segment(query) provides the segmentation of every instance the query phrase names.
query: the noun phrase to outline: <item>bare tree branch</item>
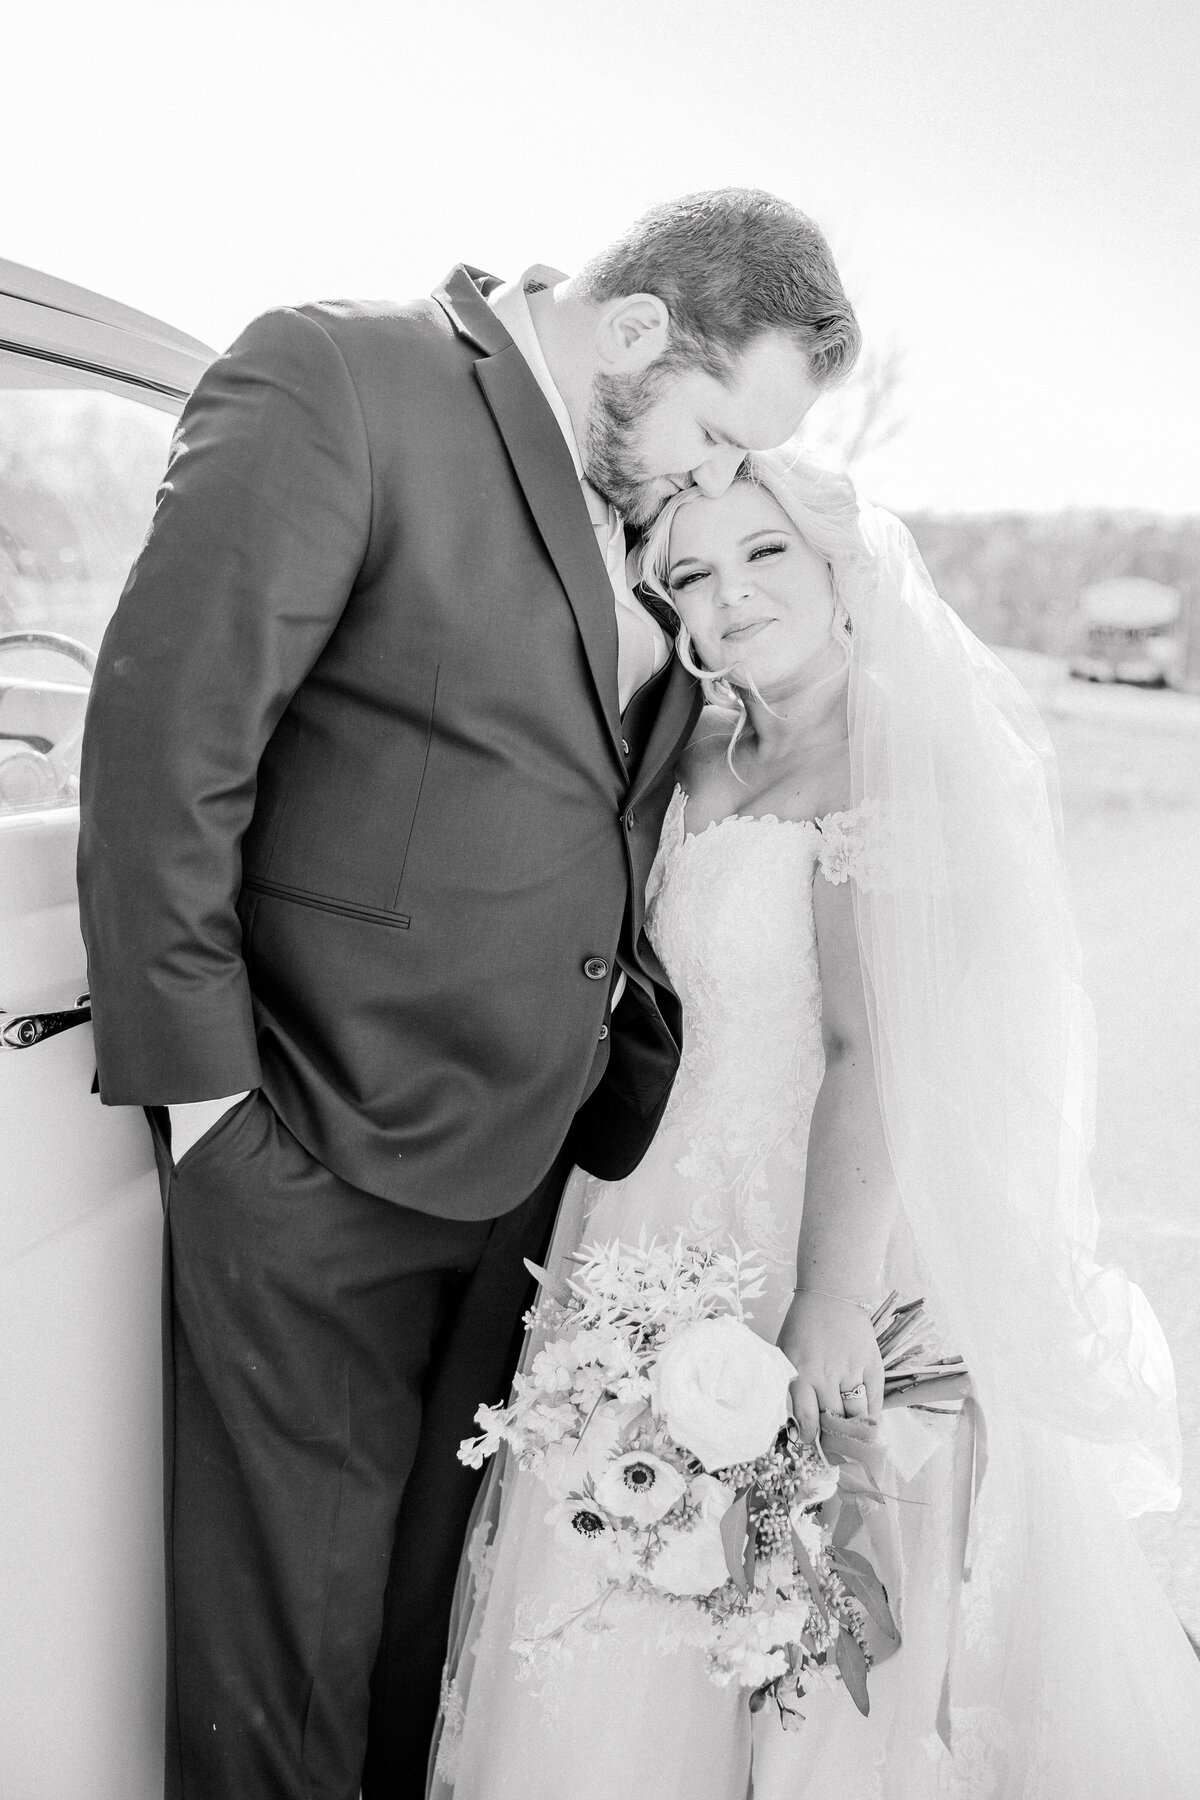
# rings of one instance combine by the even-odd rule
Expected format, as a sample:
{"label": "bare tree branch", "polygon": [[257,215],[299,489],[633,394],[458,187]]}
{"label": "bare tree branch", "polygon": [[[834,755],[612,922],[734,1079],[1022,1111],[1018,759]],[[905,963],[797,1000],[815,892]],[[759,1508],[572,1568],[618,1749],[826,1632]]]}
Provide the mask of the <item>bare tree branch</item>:
{"label": "bare tree branch", "polygon": [[821,399],[802,430],[801,440],[850,471],[900,435],[909,422],[899,400],[905,373],[905,354],[897,341],[890,340],[865,351],[848,382]]}

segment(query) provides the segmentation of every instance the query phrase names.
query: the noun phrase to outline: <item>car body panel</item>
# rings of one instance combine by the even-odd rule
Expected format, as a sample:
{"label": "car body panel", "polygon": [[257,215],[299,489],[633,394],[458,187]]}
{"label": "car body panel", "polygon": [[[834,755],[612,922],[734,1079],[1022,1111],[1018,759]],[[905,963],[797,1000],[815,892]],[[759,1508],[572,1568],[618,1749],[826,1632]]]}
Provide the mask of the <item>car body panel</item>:
{"label": "car body panel", "polygon": [[[161,1210],[148,1130],[140,1110],[103,1108],[95,1092],[91,1027],[85,1021],[19,1050],[0,1049],[0,1142],[3,1146],[4,1202],[0,1210],[0,1631],[0,1793],[21,1800],[150,1800],[161,1792],[162,1662],[160,1303]],[[10,435],[0,448],[0,771],[19,776],[0,812],[0,1016],[72,1009],[88,985],[73,873],[79,820],[70,781],[87,689],[86,666],[150,513],[174,415],[213,353],[170,327],[48,276],[0,261],[0,403],[0,424]],[[36,492],[12,435],[45,402],[48,479]],[[107,538],[95,516],[109,464],[133,495]],[[53,803],[23,803],[20,759],[53,769]],[[86,441],[97,479],[73,499],[70,445]],[[103,562],[102,580],[79,577],[72,556]]]}

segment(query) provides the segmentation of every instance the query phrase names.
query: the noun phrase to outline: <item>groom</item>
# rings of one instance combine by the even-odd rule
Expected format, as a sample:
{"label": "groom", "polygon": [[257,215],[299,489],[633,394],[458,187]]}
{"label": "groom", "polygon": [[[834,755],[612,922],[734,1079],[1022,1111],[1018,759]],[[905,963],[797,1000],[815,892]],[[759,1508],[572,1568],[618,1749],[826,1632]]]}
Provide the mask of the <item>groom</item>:
{"label": "groom", "polygon": [[658,206],[572,279],[538,267],[510,286],[463,265],[426,301],[285,308],[257,319],[203,377],[181,420],[154,523],[99,654],[83,759],[80,875],[102,1099],[149,1108],[163,1184],[168,1673],[166,1794],[174,1800],[349,1800],[421,1795],[456,1566],[476,1479],[454,1461],[477,1405],[505,1392],[529,1295],[521,1258],[541,1256],[571,1161],[614,1179],[636,1166],[658,1122],[679,1061],[680,1009],[641,929],[645,888],[677,754],[699,707],[662,627],[629,587],[623,524],[644,525],[679,485],[723,492],[746,450],[778,445],[857,354],[858,330],[821,233],[792,206],[758,191],[724,190]]}

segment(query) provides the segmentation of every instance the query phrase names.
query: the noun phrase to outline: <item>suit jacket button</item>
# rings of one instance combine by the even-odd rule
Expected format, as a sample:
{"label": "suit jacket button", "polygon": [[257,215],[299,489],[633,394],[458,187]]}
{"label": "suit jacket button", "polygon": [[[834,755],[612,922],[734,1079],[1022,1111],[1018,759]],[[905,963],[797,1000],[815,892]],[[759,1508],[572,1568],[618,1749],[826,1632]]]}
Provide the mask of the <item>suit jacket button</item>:
{"label": "suit jacket button", "polygon": [[630,746],[628,740],[624,738],[622,738],[621,742],[623,754],[627,756],[630,754]]}
{"label": "suit jacket button", "polygon": [[599,957],[590,957],[583,962],[583,971],[586,977],[594,981],[603,980],[609,973],[609,964],[606,959]]}
{"label": "suit jacket button", "polygon": [[599,1040],[602,1042],[608,1038],[609,1034],[609,1028],[607,1024],[602,1024],[599,1031]]}
{"label": "suit jacket button", "polygon": [[624,823],[627,830],[632,831],[636,824],[636,817],[635,812],[631,809],[624,814]]}

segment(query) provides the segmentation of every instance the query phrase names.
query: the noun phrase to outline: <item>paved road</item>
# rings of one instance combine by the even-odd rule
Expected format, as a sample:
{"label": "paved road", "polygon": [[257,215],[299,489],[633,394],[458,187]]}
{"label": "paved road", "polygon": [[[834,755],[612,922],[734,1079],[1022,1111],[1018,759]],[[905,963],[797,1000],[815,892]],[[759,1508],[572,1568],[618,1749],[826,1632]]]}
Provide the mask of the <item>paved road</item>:
{"label": "paved road", "polygon": [[1177,1514],[1149,1516],[1137,1524],[1138,1539],[1194,1638],[1200,1639],[1200,697],[1100,688],[1064,680],[1047,659],[1011,658],[1045,715],[1060,757],[1068,862],[1084,950],[1087,982],[1097,1010],[1100,1055],[1094,1177],[1104,1230],[1102,1249],[1143,1285],[1163,1324],[1175,1355],[1185,1447],[1184,1502]]}

